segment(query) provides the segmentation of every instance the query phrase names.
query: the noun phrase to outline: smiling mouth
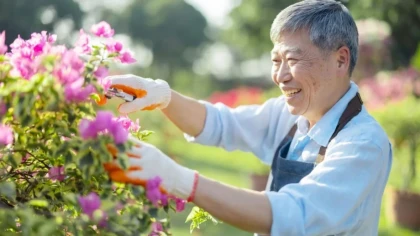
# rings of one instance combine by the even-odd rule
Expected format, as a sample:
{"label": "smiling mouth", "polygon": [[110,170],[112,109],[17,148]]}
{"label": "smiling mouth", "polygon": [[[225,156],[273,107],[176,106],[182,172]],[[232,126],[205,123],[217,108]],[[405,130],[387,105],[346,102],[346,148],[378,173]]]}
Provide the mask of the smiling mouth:
{"label": "smiling mouth", "polygon": [[284,91],[285,96],[287,97],[291,97],[296,94],[300,92],[302,90],[300,89],[294,89],[292,90]]}

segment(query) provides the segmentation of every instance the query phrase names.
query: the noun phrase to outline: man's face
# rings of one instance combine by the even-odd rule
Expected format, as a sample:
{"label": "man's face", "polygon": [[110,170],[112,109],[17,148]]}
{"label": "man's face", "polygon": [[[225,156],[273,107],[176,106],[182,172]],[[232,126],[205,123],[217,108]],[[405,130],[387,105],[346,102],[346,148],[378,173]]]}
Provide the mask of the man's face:
{"label": "man's face", "polygon": [[338,65],[337,57],[337,52],[332,52],[327,55],[310,42],[308,31],[299,31],[294,33],[283,33],[280,39],[274,45],[272,52],[272,59],[273,63],[272,70],[272,79],[280,88],[285,96],[288,107],[290,112],[295,115],[302,115],[308,119],[311,123],[317,121],[333,106],[338,99],[339,94],[343,92],[343,80],[337,77],[343,77],[342,69]]}

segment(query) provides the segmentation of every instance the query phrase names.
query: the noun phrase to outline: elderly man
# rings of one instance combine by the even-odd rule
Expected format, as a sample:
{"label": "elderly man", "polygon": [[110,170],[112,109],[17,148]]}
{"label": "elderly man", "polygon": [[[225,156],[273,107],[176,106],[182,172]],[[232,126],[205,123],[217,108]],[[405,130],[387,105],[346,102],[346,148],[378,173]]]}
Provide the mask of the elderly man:
{"label": "elderly man", "polygon": [[271,30],[272,49],[272,79],[282,92],[281,97],[270,99],[261,105],[243,106],[231,109],[221,104],[214,105],[186,97],[170,89],[169,85],[161,80],[146,79],[132,75],[115,76],[110,78],[114,87],[136,95],[138,99],[120,105],[119,111],[123,113],[160,108],[166,116],[184,132],[188,141],[222,147],[227,150],[239,149],[253,153],[264,162],[271,165],[271,175],[265,192],[258,192],[232,187],[207,178],[190,169],[180,166],[152,145],[136,140],[130,156],[130,163],[136,170],[110,175],[114,180],[138,184],[151,177],[160,176],[163,180],[163,188],[169,193],[188,200],[203,208],[217,218],[240,229],[261,234],[284,235],[377,235],[381,201],[391,166],[392,154],[390,143],[383,130],[364,108],[356,85],[350,79],[357,60],[358,44],[358,32],[352,16],[342,4],[331,0],[305,0],[292,5],[280,12],[273,22]]}

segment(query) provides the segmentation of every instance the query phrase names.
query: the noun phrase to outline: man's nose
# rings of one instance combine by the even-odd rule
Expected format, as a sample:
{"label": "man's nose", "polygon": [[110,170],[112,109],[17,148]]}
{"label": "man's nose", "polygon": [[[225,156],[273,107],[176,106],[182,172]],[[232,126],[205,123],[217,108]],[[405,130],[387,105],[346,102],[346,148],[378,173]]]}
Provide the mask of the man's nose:
{"label": "man's nose", "polygon": [[289,65],[288,67],[287,63],[282,63],[279,68],[275,73],[275,81],[277,84],[284,83],[290,80],[291,80],[292,76],[291,75]]}

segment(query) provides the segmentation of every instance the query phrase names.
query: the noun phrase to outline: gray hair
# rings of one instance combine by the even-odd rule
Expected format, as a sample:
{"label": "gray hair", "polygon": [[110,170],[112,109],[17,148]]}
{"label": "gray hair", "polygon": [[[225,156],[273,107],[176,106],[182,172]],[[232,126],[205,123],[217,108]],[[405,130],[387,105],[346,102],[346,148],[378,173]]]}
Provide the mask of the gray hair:
{"label": "gray hair", "polygon": [[304,29],[309,31],[309,36],[312,43],[321,50],[327,53],[338,49],[343,46],[347,46],[350,51],[350,56],[349,75],[351,76],[357,61],[358,53],[358,31],[353,18],[346,7],[339,2],[332,0],[305,0],[289,6],[280,12],[275,18],[271,27],[270,37],[273,42],[278,41],[282,32],[293,32]]}

